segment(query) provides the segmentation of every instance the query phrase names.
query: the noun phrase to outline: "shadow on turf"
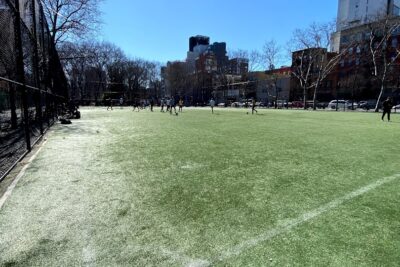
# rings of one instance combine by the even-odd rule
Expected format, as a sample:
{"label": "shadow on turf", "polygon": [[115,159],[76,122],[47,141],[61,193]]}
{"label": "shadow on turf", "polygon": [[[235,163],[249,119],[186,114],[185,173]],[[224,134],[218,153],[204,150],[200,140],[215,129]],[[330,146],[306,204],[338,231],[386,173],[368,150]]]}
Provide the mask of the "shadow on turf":
{"label": "shadow on turf", "polygon": [[246,113],[246,115],[248,115],[255,116],[253,115],[258,116],[265,116],[266,114],[259,113],[253,114],[249,113]]}
{"label": "shadow on turf", "polygon": [[72,124],[68,125],[61,125],[60,123],[59,127],[53,129],[57,133],[65,134],[65,135],[74,133],[75,134],[97,134],[101,133],[99,131],[94,129],[89,131],[84,128],[80,125],[78,124],[74,124],[74,121],[72,121]]}

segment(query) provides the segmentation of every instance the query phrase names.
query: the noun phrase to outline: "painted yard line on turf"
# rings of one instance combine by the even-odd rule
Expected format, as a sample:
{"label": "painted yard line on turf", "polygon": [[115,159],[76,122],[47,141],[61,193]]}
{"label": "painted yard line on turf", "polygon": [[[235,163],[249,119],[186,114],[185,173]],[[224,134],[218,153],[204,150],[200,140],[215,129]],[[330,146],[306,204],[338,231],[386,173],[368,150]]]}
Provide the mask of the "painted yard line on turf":
{"label": "painted yard line on turf", "polygon": [[195,259],[191,258],[188,256],[183,254],[175,251],[172,251],[164,247],[152,246],[138,246],[133,249],[134,252],[140,252],[138,251],[149,253],[157,256],[166,257],[176,262],[178,262],[183,265],[181,266],[196,267],[203,267],[210,266],[210,262],[200,259]]}
{"label": "painted yard line on turf", "polygon": [[0,198],[0,210],[1,210],[7,200],[11,195],[16,186],[21,178],[25,175],[26,171],[33,161],[38,155],[39,153],[47,142],[47,140],[45,140],[41,145],[34,155],[29,159],[27,163],[21,170],[18,175],[12,183],[7,189],[7,190],[4,195]]}
{"label": "painted yard line on turf", "polygon": [[[213,262],[221,262],[227,260],[231,258],[239,255],[245,251],[252,248],[281,234],[286,233],[290,231],[294,228],[336,208],[348,201],[365,194],[381,186],[400,178],[400,173],[392,176],[386,177],[352,192],[342,197],[336,199],[318,208],[311,211],[305,213],[294,219],[289,220],[279,225],[273,229],[269,230],[254,238],[247,240],[232,248],[222,253],[211,261],[207,266],[211,266]],[[193,263],[186,266],[197,266],[194,261]]]}
{"label": "painted yard line on turf", "polygon": [[91,242],[89,232],[88,230],[87,230],[83,232],[83,238],[87,243],[85,247],[83,247],[82,252],[82,256],[83,266],[88,267],[97,266],[95,265],[96,259],[96,254]]}

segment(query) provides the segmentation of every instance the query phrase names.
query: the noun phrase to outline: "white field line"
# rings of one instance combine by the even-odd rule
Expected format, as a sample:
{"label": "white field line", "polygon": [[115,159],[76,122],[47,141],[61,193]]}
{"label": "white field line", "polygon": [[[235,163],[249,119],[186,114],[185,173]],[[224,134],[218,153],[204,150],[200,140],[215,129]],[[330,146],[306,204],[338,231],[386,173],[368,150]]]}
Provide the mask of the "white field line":
{"label": "white field line", "polygon": [[173,261],[182,263],[184,265],[191,267],[203,267],[210,266],[210,262],[200,259],[194,259],[187,256],[183,254],[178,252],[172,251],[164,247],[143,246],[139,246],[136,251],[141,251],[153,254],[154,255],[167,257],[173,260]]}
{"label": "white field line", "polygon": [[87,267],[91,267],[96,266],[96,254],[91,242],[90,238],[89,231],[84,231],[83,236],[83,238],[87,243],[85,247],[83,247],[82,252],[82,256],[83,266]]}
{"label": "white field line", "polygon": [[92,249],[90,245],[88,245],[82,249],[83,266],[87,267],[96,266],[95,261],[96,263],[96,256],[94,250]]}
{"label": "white field line", "polygon": [[[294,219],[289,220],[279,225],[274,228],[263,233],[258,236],[248,240],[244,241],[241,243],[222,253],[217,257],[212,260],[208,266],[212,266],[212,262],[219,262],[227,260],[231,258],[239,255],[245,251],[252,248],[281,234],[286,233],[290,231],[295,227],[307,222],[321,215],[334,209],[348,201],[365,194],[381,186],[400,178],[400,173],[395,175],[383,178],[375,182],[365,186],[346,195],[338,198],[322,206],[311,211],[305,213]],[[196,261],[186,266],[197,266]]]}
{"label": "white field line", "polygon": [[11,195],[16,186],[21,178],[25,175],[27,169],[38,155],[44,146],[47,142],[47,140],[45,140],[40,146],[38,150],[32,156],[28,161],[26,165],[22,168],[18,175],[12,183],[7,189],[7,190],[4,195],[0,198],[0,210],[1,210],[7,200]]}

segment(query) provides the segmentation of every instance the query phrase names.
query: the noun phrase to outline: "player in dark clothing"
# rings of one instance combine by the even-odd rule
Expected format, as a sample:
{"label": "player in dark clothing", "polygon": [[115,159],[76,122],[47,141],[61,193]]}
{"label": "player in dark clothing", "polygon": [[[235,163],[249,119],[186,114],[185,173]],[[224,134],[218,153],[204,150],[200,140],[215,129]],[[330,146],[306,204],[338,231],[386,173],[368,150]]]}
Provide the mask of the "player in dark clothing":
{"label": "player in dark clothing", "polygon": [[164,111],[165,100],[163,99],[162,98],[160,103],[161,107],[161,112],[165,112]]}
{"label": "player in dark clothing", "polygon": [[254,112],[258,113],[258,111],[256,109],[256,102],[254,98],[252,101],[252,114],[254,114]]}
{"label": "player in dark clothing", "polygon": [[383,108],[382,121],[384,121],[384,118],[387,113],[388,122],[389,121],[390,123],[391,108],[392,110],[393,105],[392,101],[390,97],[388,97],[383,103]]}
{"label": "player in dark clothing", "polygon": [[112,99],[111,98],[107,98],[106,103],[107,101],[107,112],[109,109],[113,110],[112,103]]}
{"label": "player in dark clothing", "polygon": [[139,100],[135,99],[133,103],[133,110],[134,112],[137,107],[137,112],[141,111],[140,110],[139,107],[140,109],[140,104]]}
{"label": "player in dark clothing", "polygon": [[150,108],[151,112],[153,112],[154,102],[154,101],[152,98],[150,101]]}
{"label": "player in dark clothing", "polygon": [[174,109],[174,112],[177,116],[176,107],[175,100],[172,96],[170,99],[170,114],[172,114],[172,109]]}

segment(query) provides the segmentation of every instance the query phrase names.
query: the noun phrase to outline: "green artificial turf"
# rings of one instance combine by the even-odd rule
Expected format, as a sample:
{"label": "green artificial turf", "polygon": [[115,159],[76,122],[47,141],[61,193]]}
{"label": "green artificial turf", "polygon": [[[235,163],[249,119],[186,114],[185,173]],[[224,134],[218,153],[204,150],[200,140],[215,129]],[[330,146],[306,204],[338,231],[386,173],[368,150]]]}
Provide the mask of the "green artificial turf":
{"label": "green artificial turf", "polygon": [[[378,113],[347,113],[280,110],[260,110],[258,115],[247,114],[243,109],[217,110],[213,116],[209,109],[186,109],[178,116],[148,111],[134,112],[127,108],[107,112],[104,108],[82,109],[83,118],[69,126],[57,126],[49,136],[46,144],[0,212],[0,266],[238,266],[397,266],[400,262],[400,178],[348,201],[306,222],[302,223],[267,240],[255,241],[263,234],[324,205],[383,178],[400,173],[398,148],[400,124],[398,115],[394,115],[391,123],[381,122]],[[254,245],[245,247],[240,244],[253,241]],[[229,253],[235,248],[239,248],[236,253]]]}

